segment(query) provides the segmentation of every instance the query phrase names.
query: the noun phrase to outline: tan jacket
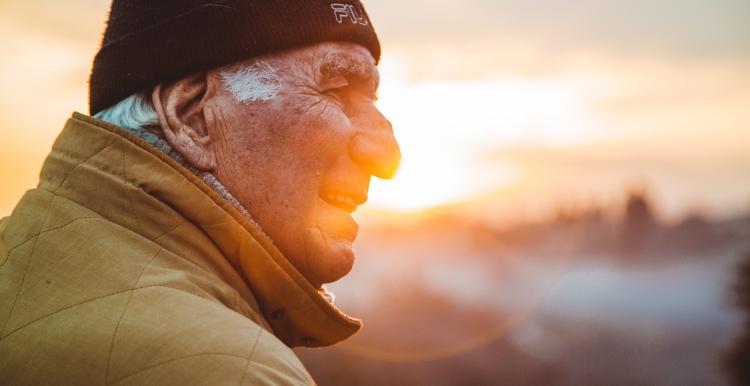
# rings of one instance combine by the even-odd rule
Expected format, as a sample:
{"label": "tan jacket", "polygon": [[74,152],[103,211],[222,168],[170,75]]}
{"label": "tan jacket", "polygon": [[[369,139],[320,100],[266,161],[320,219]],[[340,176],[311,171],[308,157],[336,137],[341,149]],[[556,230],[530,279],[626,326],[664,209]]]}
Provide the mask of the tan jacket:
{"label": "tan jacket", "polygon": [[341,313],[313,288],[266,237],[262,231],[192,173],[154,147],[125,130],[76,112],[63,129],[44,165],[37,188],[27,192],[9,217],[0,221],[0,385],[298,385],[314,383],[289,346],[328,346],[349,337],[361,327],[360,322]]}

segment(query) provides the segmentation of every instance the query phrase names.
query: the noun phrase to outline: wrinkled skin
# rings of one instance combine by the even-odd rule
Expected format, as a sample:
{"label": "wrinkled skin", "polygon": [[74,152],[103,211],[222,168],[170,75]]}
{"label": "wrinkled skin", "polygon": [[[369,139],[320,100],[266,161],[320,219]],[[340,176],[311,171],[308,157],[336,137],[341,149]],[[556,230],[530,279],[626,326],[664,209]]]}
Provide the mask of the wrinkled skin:
{"label": "wrinkled skin", "polygon": [[[373,104],[380,78],[373,58],[365,47],[349,43],[327,42],[259,58],[277,70],[281,88],[276,98],[267,101],[237,102],[223,84],[219,69],[191,76],[176,82],[155,87],[152,97],[165,138],[190,162],[199,169],[211,171],[247,209],[270,238],[314,287],[340,279],[351,270],[354,259],[352,244],[359,228],[350,213],[366,200],[371,175],[390,179],[399,163],[400,152],[389,122]],[[246,62],[253,64],[257,58]]]}

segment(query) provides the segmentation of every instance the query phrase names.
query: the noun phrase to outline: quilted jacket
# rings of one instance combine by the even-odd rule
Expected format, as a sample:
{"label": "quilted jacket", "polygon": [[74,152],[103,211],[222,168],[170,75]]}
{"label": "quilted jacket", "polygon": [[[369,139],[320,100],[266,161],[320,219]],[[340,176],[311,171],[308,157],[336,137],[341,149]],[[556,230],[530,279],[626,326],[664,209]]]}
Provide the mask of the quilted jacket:
{"label": "quilted jacket", "polygon": [[353,335],[362,324],[342,313],[313,288],[267,238],[261,229],[187,169],[156,148],[126,130],[75,112],[57,139],[43,167],[37,189],[27,191],[10,216],[0,221],[0,385],[298,385],[315,383],[289,347],[330,345]]}

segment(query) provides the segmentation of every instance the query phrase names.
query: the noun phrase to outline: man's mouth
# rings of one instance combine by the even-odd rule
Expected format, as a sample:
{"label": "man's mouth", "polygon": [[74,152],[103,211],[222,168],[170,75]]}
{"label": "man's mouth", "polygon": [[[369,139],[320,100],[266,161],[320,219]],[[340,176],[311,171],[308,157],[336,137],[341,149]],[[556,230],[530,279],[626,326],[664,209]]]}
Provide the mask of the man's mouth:
{"label": "man's mouth", "polygon": [[349,213],[351,213],[355,211],[357,207],[366,201],[366,196],[360,196],[348,194],[340,192],[326,192],[319,195],[323,200],[330,205],[340,209]]}

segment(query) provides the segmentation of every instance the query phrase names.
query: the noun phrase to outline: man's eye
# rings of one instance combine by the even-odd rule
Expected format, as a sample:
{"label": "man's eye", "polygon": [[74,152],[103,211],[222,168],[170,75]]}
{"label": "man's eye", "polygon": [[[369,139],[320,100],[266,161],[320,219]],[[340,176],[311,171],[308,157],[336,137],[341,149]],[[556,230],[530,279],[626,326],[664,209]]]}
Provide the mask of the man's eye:
{"label": "man's eye", "polygon": [[338,87],[336,88],[331,88],[324,91],[323,94],[328,96],[335,97],[341,97],[343,92],[343,87]]}
{"label": "man's eye", "polygon": [[349,83],[346,78],[342,77],[336,77],[329,80],[325,86],[321,93],[327,96],[334,98],[341,99],[345,90],[349,85]]}
{"label": "man's eye", "polygon": [[344,99],[345,90],[346,86],[342,86],[344,87],[338,87],[330,88],[326,90],[324,90],[321,94],[333,100],[337,103],[343,103]]}

